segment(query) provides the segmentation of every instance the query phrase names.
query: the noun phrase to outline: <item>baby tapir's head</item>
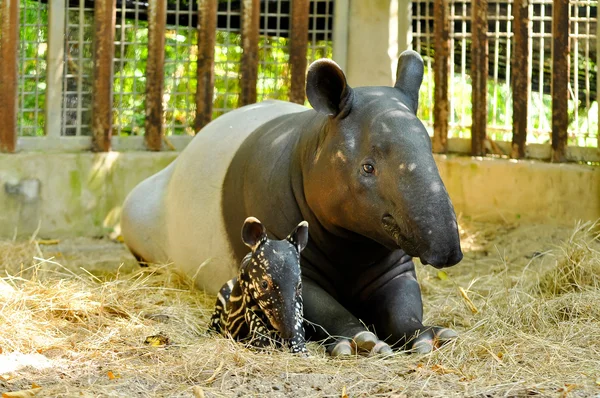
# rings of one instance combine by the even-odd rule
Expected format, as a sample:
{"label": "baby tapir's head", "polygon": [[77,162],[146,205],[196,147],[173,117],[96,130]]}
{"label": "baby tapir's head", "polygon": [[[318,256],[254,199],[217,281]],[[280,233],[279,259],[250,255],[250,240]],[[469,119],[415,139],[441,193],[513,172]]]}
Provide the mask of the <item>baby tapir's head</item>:
{"label": "baby tapir's head", "polygon": [[275,240],[269,239],[265,228],[259,220],[253,217],[249,217],[245,220],[242,230],[242,240],[252,251],[251,257],[242,270],[242,277],[246,282],[248,292],[264,312],[273,328],[277,330],[283,339],[291,339],[302,325],[301,313],[302,307],[302,290],[300,264],[300,252],[306,247],[308,240],[308,223],[303,221],[283,240]]}

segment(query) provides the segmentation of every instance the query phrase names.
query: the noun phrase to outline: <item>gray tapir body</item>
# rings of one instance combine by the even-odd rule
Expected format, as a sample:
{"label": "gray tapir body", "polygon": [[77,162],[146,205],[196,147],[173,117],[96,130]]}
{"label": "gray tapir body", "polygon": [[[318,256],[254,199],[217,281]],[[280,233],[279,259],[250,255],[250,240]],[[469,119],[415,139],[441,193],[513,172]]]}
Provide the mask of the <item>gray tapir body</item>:
{"label": "gray tapir body", "polygon": [[223,283],[234,276],[246,249],[238,237],[239,225],[251,214],[262,220],[276,238],[281,239],[303,219],[311,224],[311,240],[301,255],[305,319],[313,326],[307,328],[308,337],[319,338],[336,336],[329,348],[333,354],[380,344],[372,333],[366,333],[365,324],[373,327],[379,337],[396,346],[404,345],[413,335],[420,335],[413,342],[421,352],[432,349],[435,341],[456,336],[450,330],[422,326],[422,303],[412,257],[439,268],[454,265],[462,259],[455,213],[432,156],[429,135],[416,115],[419,89],[423,74],[422,58],[416,53],[408,50],[400,57],[395,87],[375,87],[349,88],[343,73],[335,63],[323,59],[312,64],[307,75],[307,96],[314,110],[286,102],[270,101],[244,107],[221,116],[204,128],[170,166],[141,183],[127,198],[122,215],[122,231],[125,241],[134,254],[148,262],[173,262],[195,279],[198,286],[216,294]]}

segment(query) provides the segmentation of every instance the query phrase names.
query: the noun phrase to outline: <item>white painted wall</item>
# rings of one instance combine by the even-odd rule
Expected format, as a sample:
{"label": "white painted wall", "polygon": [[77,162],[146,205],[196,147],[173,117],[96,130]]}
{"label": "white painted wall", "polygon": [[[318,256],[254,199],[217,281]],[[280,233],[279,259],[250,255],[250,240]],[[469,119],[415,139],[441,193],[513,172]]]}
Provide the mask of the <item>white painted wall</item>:
{"label": "white painted wall", "polygon": [[407,0],[344,0],[336,4],[336,12],[333,57],[344,70],[351,86],[392,85],[395,79],[395,74],[398,58],[401,52],[410,47],[412,42],[411,13],[411,2]]}

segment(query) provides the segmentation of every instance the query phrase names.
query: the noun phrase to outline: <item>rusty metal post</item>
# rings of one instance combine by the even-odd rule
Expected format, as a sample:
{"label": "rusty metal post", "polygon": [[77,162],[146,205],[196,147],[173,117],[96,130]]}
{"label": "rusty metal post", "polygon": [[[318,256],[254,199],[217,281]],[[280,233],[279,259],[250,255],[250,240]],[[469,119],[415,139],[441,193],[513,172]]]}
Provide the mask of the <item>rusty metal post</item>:
{"label": "rusty metal post", "polygon": [[214,59],[217,23],[217,0],[198,0],[198,48],[197,69],[196,108],[196,116],[194,126],[195,131],[197,132],[212,120],[212,114],[215,76],[214,71]]}
{"label": "rusty metal post", "polygon": [[488,44],[487,33],[488,27],[487,8],[488,0],[473,0],[472,5],[472,47],[471,51],[472,55],[471,71],[472,83],[472,117],[471,140],[471,154],[474,156],[481,156],[485,154],[485,147],[487,120],[487,88],[488,66]]}
{"label": "rusty metal post", "polygon": [[165,36],[166,13],[167,5],[166,0],[151,0],[148,5],[148,57],[146,67],[146,100],[145,137],[144,137],[147,149],[154,151],[158,151],[162,149],[163,129],[163,102],[164,80]]}
{"label": "rusty metal post", "polygon": [[513,7],[514,50],[513,54],[511,71],[513,110],[513,129],[511,158],[519,159],[525,157],[525,148],[526,144],[530,85],[531,77],[529,65],[530,59],[529,53],[530,49],[529,42],[531,30],[530,17],[529,13],[530,7],[530,0],[515,0]]}
{"label": "rusty metal post", "polygon": [[450,56],[449,17],[449,0],[434,0],[434,82],[435,86],[434,95],[434,132],[432,145],[434,153],[446,153],[448,149],[449,107],[449,100],[448,96],[449,84]]}
{"label": "rusty metal post", "polygon": [[568,95],[569,73],[569,0],[555,0],[553,3],[553,39],[552,84],[552,162],[566,162],[566,157],[567,136],[568,124]]}
{"label": "rusty metal post", "polygon": [[116,12],[116,0],[94,0],[94,42],[93,63],[94,67],[93,80],[92,121],[91,125],[92,135],[92,151],[110,151],[112,131],[112,80],[114,49],[114,43]]}
{"label": "rusty metal post", "polygon": [[307,52],[308,44],[307,40],[308,34],[308,24],[309,4],[309,0],[293,0],[291,6],[290,54],[291,78],[291,86],[289,96],[290,101],[300,104],[304,104],[305,100],[305,77],[307,65]]}
{"label": "rusty metal post", "polygon": [[2,0],[0,3],[0,152],[14,152],[16,148],[17,114],[17,101],[18,95],[17,90],[18,74],[17,70],[19,27],[18,28],[19,16],[19,0]]}
{"label": "rusty metal post", "polygon": [[257,92],[256,88],[258,77],[258,46],[260,22],[260,4],[259,0],[243,0],[241,9],[242,11],[242,25],[241,29],[242,47],[242,53],[240,71],[240,82],[241,90],[239,102],[241,106],[257,102]]}

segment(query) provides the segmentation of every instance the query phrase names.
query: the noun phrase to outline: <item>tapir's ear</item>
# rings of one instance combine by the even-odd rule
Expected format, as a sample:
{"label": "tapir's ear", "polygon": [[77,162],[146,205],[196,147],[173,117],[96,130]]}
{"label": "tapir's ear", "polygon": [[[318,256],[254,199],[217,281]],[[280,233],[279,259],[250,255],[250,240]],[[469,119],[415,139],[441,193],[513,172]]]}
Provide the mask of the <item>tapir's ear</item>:
{"label": "tapir's ear", "polygon": [[424,69],[423,61],[421,57],[417,52],[410,50],[406,50],[401,55],[399,59],[396,77],[395,87],[402,91],[407,98],[408,102],[406,105],[416,114],[418,108],[419,94],[419,90],[423,79]]}
{"label": "tapir's ear", "polygon": [[262,223],[257,219],[253,217],[248,217],[245,221],[242,228],[242,239],[244,243],[254,251],[261,243],[267,239],[267,235],[266,230]]}
{"label": "tapir's ear", "polygon": [[306,246],[308,242],[308,221],[301,221],[298,225],[286,239],[296,246],[300,253]]}
{"label": "tapir's ear", "polygon": [[340,115],[344,116],[350,111],[353,94],[351,87],[347,83],[346,78],[342,70],[334,61],[327,59],[319,59],[311,64],[307,72],[306,91],[307,97],[312,107],[319,112],[334,117]]}

